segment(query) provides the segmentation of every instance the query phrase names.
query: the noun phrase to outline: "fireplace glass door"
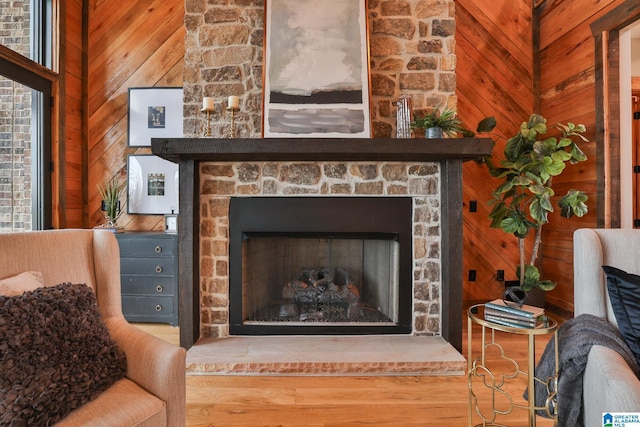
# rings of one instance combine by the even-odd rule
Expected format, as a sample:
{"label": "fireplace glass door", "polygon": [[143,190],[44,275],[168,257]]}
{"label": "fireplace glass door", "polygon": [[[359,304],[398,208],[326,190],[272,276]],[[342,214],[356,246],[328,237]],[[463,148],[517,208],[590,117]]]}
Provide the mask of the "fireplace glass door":
{"label": "fireplace glass door", "polygon": [[269,233],[247,233],[243,243],[243,289],[242,294],[243,324],[248,325],[277,325],[322,326],[355,325],[359,326],[396,325],[398,320],[399,246],[396,235],[315,235],[295,234],[273,235]]}

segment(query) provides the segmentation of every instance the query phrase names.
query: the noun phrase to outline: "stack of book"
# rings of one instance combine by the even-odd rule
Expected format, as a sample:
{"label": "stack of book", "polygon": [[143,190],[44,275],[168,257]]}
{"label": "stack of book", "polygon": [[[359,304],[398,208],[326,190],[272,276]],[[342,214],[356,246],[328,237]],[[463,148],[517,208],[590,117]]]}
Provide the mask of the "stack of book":
{"label": "stack of book", "polygon": [[524,305],[520,307],[514,304],[507,304],[501,299],[497,299],[485,304],[484,315],[485,320],[505,326],[523,328],[533,328],[540,327],[545,323],[546,317],[544,313],[544,308],[537,307],[528,305]]}

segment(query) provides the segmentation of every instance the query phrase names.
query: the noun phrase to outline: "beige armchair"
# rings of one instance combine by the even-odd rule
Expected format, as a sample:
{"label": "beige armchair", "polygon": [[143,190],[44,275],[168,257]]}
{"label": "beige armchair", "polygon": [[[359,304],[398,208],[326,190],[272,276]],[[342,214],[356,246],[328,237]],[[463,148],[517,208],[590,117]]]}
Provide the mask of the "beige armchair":
{"label": "beige armchair", "polygon": [[185,350],[150,335],[129,324],[122,315],[121,307],[119,248],[113,233],[103,230],[80,230],[67,229],[17,233],[0,234],[0,279],[28,271],[42,271],[45,285],[54,285],[66,282],[87,284],[95,291],[98,305],[111,336],[127,356],[127,370],[125,378],[118,381],[95,399],[76,409],[56,425],[61,426],[161,426],[179,427],[185,425]]}
{"label": "beige armchair", "polygon": [[[607,291],[605,274],[602,269],[603,264],[612,266],[633,274],[640,274],[640,230],[618,229],[579,229],[574,232],[574,310],[576,316],[586,313],[602,318],[617,326],[616,320]],[[584,419],[585,427],[603,426],[602,412],[640,412],[640,382],[622,356],[609,348],[602,346],[593,346],[588,356],[583,385]]]}

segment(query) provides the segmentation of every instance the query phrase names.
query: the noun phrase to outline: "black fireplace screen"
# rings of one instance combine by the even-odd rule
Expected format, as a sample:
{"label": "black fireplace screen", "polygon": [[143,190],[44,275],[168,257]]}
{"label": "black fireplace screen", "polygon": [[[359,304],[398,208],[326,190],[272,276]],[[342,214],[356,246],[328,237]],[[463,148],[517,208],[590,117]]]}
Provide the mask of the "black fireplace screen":
{"label": "black fireplace screen", "polygon": [[230,334],[235,335],[268,334],[338,334],[411,333],[412,301],[412,199],[402,197],[252,197],[231,199],[229,216],[230,254]]}
{"label": "black fireplace screen", "polygon": [[396,235],[391,235],[386,239],[372,238],[368,236],[342,236],[298,237],[294,235],[278,237],[256,233],[248,233],[243,243],[243,316],[245,324],[254,324],[286,322],[299,325],[314,326],[338,325],[348,323],[375,325],[379,324],[396,325],[398,318],[398,264],[399,246]]}

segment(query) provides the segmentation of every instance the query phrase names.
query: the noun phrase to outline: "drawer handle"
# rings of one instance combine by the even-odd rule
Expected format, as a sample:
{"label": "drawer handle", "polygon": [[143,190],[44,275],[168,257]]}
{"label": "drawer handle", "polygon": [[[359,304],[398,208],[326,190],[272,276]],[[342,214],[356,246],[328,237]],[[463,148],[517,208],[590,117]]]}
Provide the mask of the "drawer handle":
{"label": "drawer handle", "polygon": [[156,273],[160,273],[164,270],[163,269],[161,265],[157,265],[155,269]]}
{"label": "drawer handle", "polygon": [[155,252],[158,253],[162,252],[162,247],[160,246],[156,246],[155,248]]}
{"label": "drawer handle", "polygon": [[155,308],[156,311],[158,312],[162,311],[163,307],[160,305],[156,305]]}
{"label": "drawer handle", "polygon": [[162,285],[157,285],[156,287],[156,291],[160,293],[163,292],[164,289]]}

